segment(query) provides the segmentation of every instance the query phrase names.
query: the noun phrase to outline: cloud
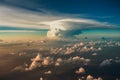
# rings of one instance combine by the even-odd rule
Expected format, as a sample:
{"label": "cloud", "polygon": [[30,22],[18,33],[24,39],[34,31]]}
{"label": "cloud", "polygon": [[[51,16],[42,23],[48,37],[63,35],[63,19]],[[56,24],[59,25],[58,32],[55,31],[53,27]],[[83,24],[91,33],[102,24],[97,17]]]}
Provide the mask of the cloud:
{"label": "cloud", "polygon": [[82,67],[81,67],[76,71],[74,72],[77,74],[84,74],[85,73],[85,69]]}
{"label": "cloud", "polygon": [[94,56],[95,56],[98,54],[96,53],[91,54]]}
{"label": "cloud", "polygon": [[104,29],[109,28],[109,29],[114,27],[114,25],[112,25],[106,22],[102,22],[91,19],[80,18],[76,18],[75,16],[68,14],[56,13],[48,10],[42,9],[40,8],[41,11],[40,12],[36,12],[22,8],[14,7],[10,6],[0,5],[0,11],[1,9],[0,14],[1,19],[0,22],[0,26],[8,26],[24,28],[33,29],[49,29],[48,33],[47,31],[47,35],[50,39],[50,37],[54,38],[52,37],[60,37],[64,38],[69,37],[76,37],[74,36],[82,33],[82,30],[91,29]]}
{"label": "cloud", "polygon": [[88,75],[86,79],[87,80],[93,80],[94,78],[92,77],[94,76]]}
{"label": "cloud", "polygon": [[40,80],[44,80],[44,78],[42,77],[40,77]]}
{"label": "cloud", "polygon": [[0,32],[36,32],[34,31],[30,30],[32,31],[28,30],[0,30]]}
{"label": "cloud", "polygon": [[43,59],[42,65],[47,66],[53,63],[53,59],[51,57],[47,57]]}
{"label": "cloud", "polygon": [[116,60],[116,58],[114,59],[109,59],[103,60],[100,64],[101,67],[111,65],[114,63],[120,63],[120,60],[118,56]]}
{"label": "cloud", "polygon": [[42,65],[38,62],[41,60],[42,56],[40,54],[36,54],[38,55],[34,58],[30,60],[32,60],[32,62],[28,68],[26,68],[26,71],[35,69],[36,68],[41,66]]}
{"label": "cloud", "polygon": [[46,72],[44,73],[46,74],[51,74],[53,72],[50,70]]}
{"label": "cloud", "polygon": [[56,62],[58,63],[55,63],[55,66],[60,66],[60,63]]}
{"label": "cloud", "polygon": [[74,37],[76,35],[81,34],[81,30],[85,30],[88,29],[86,30],[91,29],[109,29],[113,27],[114,26],[107,23],[96,21],[91,19],[87,19],[79,18],[80,19],[74,18],[68,18],[66,19],[62,19],[49,22],[44,22],[43,24],[49,25],[50,27],[50,29],[47,34],[48,37]]}
{"label": "cloud", "polygon": [[111,65],[112,64],[110,60],[109,59],[105,59],[107,60],[102,61],[100,65],[100,66],[104,66]]}
{"label": "cloud", "polygon": [[77,53],[82,52],[96,51],[100,51],[103,49],[101,47],[97,47],[99,48],[95,47],[95,45],[90,46],[92,45],[90,44],[84,44],[83,42],[79,42],[74,44],[73,44],[69,46],[65,46],[60,48],[51,48],[50,50],[51,54],[61,54],[68,55],[74,53],[75,52],[79,52]]}
{"label": "cloud", "polygon": [[[0,22],[0,26],[16,27],[19,28],[17,27],[22,28],[26,28],[31,29],[29,28],[38,29],[49,29],[49,26],[43,25],[45,24],[40,24],[40,22],[47,21],[51,21],[59,19],[61,19],[60,16],[54,16],[50,14],[48,14],[49,10],[47,13],[47,9],[45,13],[40,12],[36,12],[29,10],[17,7],[10,6],[6,5],[8,6],[4,5],[0,5],[0,11],[1,9],[0,14],[0,19],[1,17]],[[42,10],[44,10],[43,8]]]}

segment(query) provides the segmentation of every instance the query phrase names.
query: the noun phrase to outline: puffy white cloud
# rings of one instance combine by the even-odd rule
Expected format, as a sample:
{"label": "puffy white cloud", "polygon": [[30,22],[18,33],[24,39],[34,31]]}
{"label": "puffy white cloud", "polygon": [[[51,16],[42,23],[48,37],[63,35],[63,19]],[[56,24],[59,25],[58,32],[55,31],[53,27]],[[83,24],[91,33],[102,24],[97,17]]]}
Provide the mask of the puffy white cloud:
{"label": "puffy white cloud", "polygon": [[53,63],[53,59],[51,57],[47,57],[43,59],[42,64],[42,65],[46,66]]}
{"label": "puffy white cloud", "polygon": [[99,47],[98,50],[101,51],[102,49],[103,48]]}
{"label": "puffy white cloud", "polygon": [[57,61],[58,62],[62,62],[63,61],[62,58],[58,58]]}
{"label": "puffy white cloud", "polygon": [[50,70],[46,72],[44,73],[46,74],[51,74],[53,72]]}
{"label": "puffy white cloud", "polygon": [[81,67],[76,71],[74,72],[77,74],[84,74],[85,73],[85,69],[82,67]]}
{"label": "puffy white cloud", "polygon": [[91,54],[94,56],[95,56],[98,54],[96,53]]}
{"label": "puffy white cloud", "polygon": [[41,64],[35,61],[33,61],[29,67],[30,68],[26,68],[26,70],[32,70],[36,68],[41,66]]}
{"label": "puffy white cloud", "polygon": [[32,62],[29,67],[30,68],[26,68],[26,72],[28,70],[32,70],[36,68],[41,66],[41,64],[37,61],[40,61],[42,56],[38,53],[36,57],[32,59],[31,58]]}
{"label": "puffy white cloud", "polygon": [[81,52],[85,52],[89,51],[89,47],[88,49],[87,46],[85,46],[81,48],[80,51]]}
{"label": "puffy white cloud", "polygon": [[[80,78],[78,78],[78,80],[103,80],[101,77],[95,78],[91,75],[86,75],[88,76],[83,76]],[[86,78],[87,79],[85,79],[85,78]]]}
{"label": "puffy white cloud", "polygon": [[100,77],[99,76],[97,80],[104,80]]}
{"label": "puffy white cloud", "polygon": [[78,80],[82,80],[80,77]]}
{"label": "puffy white cloud", "polygon": [[72,61],[79,60],[80,60],[80,57],[78,56],[76,56],[72,58],[74,60]]}
{"label": "puffy white cloud", "polygon": [[42,60],[42,54],[41,56],[39,52],[36,57],[30,60],[33,61],[38,61]]}
{"label": "puffy white cloud", "polygon": [[43,77],[40,77],[40,80],[44,80]]}
{"label": "puffy white cloud", "polygon": [[60,66],[60,63],[56,62],[58,63],[55,63],[55,66]]}
{"label": "puffy white cloud", "polygon": [[94,76],[88,75],[86,79],[87,80],[93,80],[94,78],[92,77]]}

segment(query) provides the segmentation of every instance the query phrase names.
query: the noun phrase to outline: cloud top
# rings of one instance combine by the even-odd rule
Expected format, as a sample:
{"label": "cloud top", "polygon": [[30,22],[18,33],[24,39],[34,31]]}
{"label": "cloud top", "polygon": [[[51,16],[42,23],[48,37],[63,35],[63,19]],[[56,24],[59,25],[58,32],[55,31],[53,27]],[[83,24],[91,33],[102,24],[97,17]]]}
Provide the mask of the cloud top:
{"label": "cloud top", "polygon": [[80,19],[73,18],[70,18],[66,19],[62,19],[49,22],[45,22],[43,23],[50,26],[50,29],[47,34],[48,37],[74,37],[76,35],[81,34],[81,30],[97,29],[109,29],[113,27],[113,25],[108,24],[108,23],[96,21],[91,19],[87,19],[79,18]]}

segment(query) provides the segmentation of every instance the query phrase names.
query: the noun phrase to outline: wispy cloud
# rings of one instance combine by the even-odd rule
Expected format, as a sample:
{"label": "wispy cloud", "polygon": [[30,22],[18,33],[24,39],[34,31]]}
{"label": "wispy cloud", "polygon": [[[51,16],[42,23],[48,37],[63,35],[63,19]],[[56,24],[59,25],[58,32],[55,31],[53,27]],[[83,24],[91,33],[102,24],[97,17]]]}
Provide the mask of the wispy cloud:
{"label": "wispy cloud", "polygon": [[36,32],[32,30],[30,30],[32,31],[28,30],[0,30],[0,32]]}

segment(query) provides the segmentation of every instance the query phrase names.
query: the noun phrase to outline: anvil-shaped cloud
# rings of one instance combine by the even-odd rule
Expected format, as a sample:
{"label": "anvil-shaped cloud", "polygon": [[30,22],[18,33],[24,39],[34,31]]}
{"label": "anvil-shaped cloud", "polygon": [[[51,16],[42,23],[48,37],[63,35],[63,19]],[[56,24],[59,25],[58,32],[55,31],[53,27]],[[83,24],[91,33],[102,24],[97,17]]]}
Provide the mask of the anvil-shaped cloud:
{"label": "anvil-shaped cloud", "polygon": [[[43,12],[35,12],[19,8],[11,7],[3,5],[1,5],[0,8],[1,12],[0,13],[1,17],[0,22],[0,26],[6,26],[10,27],[11,26],[17,28],[22,28],[26,29],[24,30],[29,29],[27,30],[32,29],[30,30],[35,29],[49,29],[48,33],[47,34],[48,37],[74,37],[76,35],[80,34],[82,30],[93,29],[103,29],[108,28],[106,29],[110,28],[108,29],[114,28],[114,25],[112,25],[106,22],[102,22],[91,19],[81,18],[74,15],[68,14],[57,13],[46,11],[44,9],[42,10]],[[44,11],[46,13],[43,13]]]}
{"label": "anvil-shaped cloud", "polygon": [[62,19],[49,22],[45,22],[43,23],[50,26],[50,29],[47,34],[48,37],[75,37],[73,36],[77,35],[81,33],[81,30],[97,29],[108,29],[113,28],[113,25],[107,24],[109,23],[99,22],[91,19],[87,19],[79,18],[80,19],[73,18],[70,18],[66,19]]}

